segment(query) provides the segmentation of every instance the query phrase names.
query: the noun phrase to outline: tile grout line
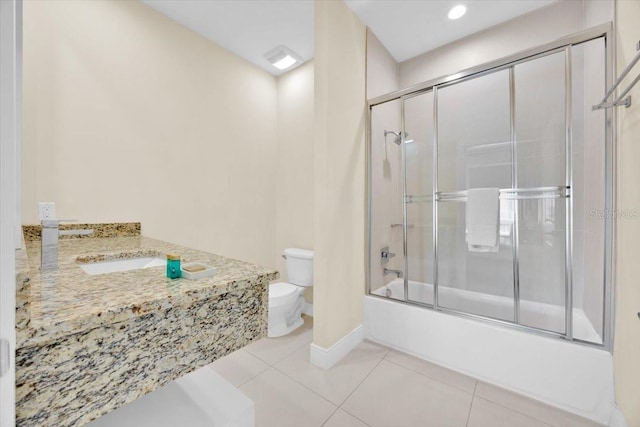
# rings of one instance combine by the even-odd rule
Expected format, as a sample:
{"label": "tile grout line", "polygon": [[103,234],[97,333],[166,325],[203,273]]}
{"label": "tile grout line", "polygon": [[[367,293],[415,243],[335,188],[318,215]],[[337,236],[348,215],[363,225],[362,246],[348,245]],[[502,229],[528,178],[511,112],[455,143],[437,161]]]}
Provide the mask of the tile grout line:
{"label": "tile grout line", "polygon": [[[353,414],[341,407],[348,399],[360,386],[373,371],[377,368],[384,358],[385,357],[378,357],[372,352],[366,350],[362,350],[379,359],[375,366],[371,370],[360,382],[348,396],[343,400],[341,404],[337,405],[327,399],[289,375],[285,372],[281,370],[274,365],[270,367],[286,376],[296,383],[300,385],[323,399],[332,405],[336,407],[329,417],[325,420],[321,426],[324,426],[335,413],[340,409],[360,421],[367,426],[370,427],[370,425]],[[267,371],[265,370],[259,374],[259,375]],[[290,354],[288,357],[292,355]]]}
{"label": "tile grout line", "polygon": [[285,376],[291,380],[327,402],[335,408],[331,414],[325,419],[321,425],[321,427],[325,425],[338,410],[341,409],[367,426],[370,427],[369,424],[352,414],[342,408],[342,406],[348,399],[360,386],[366,379],[379,365],[386,356],[392,350],[390,349],[386,352],[384,356],[380,357],[376,356],[373,352],[364,351],[378,358],[378,362],[371,370],[346,398],[342,402],[339,406],[335,404],[289,375],[285,372],[279,369],[276,365],[294,354],[305,346],[310,346],[313,341],[310,343],[306,343],[299,346],[294,349],[288,354],[272,364],[258,356],[245,348],[239,349],[256,358],[267,365],[266,369],[236,387],[238,389],[246,384],[250,381],[267,372],[271,368],[275,371]]}
{"label": "tile grout line", "polygon": [[[245,384],[268,371],[270,368],[279,373],[285,376],[297,384],[308,390],[314,394],[327,402],[335,408],[329,416],[322,422],[321,427],[325,425],[338,410],[340,406],[335,404],[309,388],[278,368],[277,369],[276,365],[294,354],[305,346],[310,346],[313,342],[313,338],[310,343],[305,343],[297,347],[287,354],[287,355],[276,361],[272,364],[249,351],[243,348],[244,351],[266,364],[267,368],[237,387],[238,389]],[[313,331],[313,327],[309,330]]]}
{"label": "tile grout line", "polygon": [[336,407],[334,411],[331,414],[321,425],[321,427],[324,427],[327,423],[336,413],[340,408],[338,407]]}
{"label": "tile grout line", "polygon": [[[360,386],[368,377],[378,366],[382,362],[383,358],[375,356],[376,355],[369,351],[363,350],[373,356],[379,358],[378,362],[371,370],[346,398],[342,402],[341,404],[337,405],[316,392],[289,375],[274,365],[270,367],[286,376],[296,383],[320,397],[332,405],[336,407],[336,408],[328,418],[323,422],[322,426],[336,413],[338,409],[342,409],[347,413],[360,421],[369,427],[369,424],[342,408],[342,406],[348,399]],[[293,352],[287,357],[291,356],[294,352]],[[265,369],[261,374],[267,371]],[[298,351],[301,347],[295,350]],[[284,357],[281,361],[285,359]]]}
{"label": "tile grout line", "polygon": [[486,401],[502,408],[510,411],[530,419],[549,427],[558,427],[544,421],[514,409],[504,405],[504,404],[499,403],[485,397],[478,395],[478,398]]}
{"label": "tile grout line", "polygon": [[339,409],[343,410],[346,413],[364,424],[365,426],[370,427],[372,426],[366,422],[355,415],[349,412],[345,409],[341,407],[337,409]]}
{"label": "tile grout line", "polygon": [[364,382],[373,372],[373,371],[377,369],[380,364],[384,359],[383,358],[379,358],[378,362],[376,364],[367,374],[356,386],[353,390],[342,402],[338,407],[342,408],[342,406],[351,396]]}
{"label": "tile grout line", "polygon": [[[608,427],[602,424],[602,426],[594,421],[589,419],[554,406],[534,399],[528,396],[498,386],[482,380],[482,382],[503,392],[512,395],[529,403],[542,406],[547,411],[552,411],[575,419],[574,421],[582,423],[590,423],[589,427]],[[478,397],[487,401],[514,412],[542,423],[551,427],[558,427],[548,422],[535,417],[529,414],[513,408],[495,400],[488,396],[478,395]],[[479,379],[476,383],[476,391],[481,382]],[[556,416],[554,413],[554,419]]]}
{"label": "tile grout line", "polygon": [[339,407],[339,409],[341,409],[350,415],[357,419],[363,423],[368,426],[370,426],[368,423],[358,417],[347,410],[347,409],[343,408],[343,406],[346,402],[359,388],[370,375],[377,369],[384,359],[384,357],[379,359],[378,363],[374,366],[374,367],[363,379],[354,389],[343,401]]}
{"label": "tile grout line", "polygon": [[376,343],[375,341],[369,341],[380,346],[388,348],[387,349],[387,350],[381,358],[382,359],[386,359],[387,357],[391,352],[391,350],[394,350],[390,347],[388,347],[385,345]]}
{"label": "tile grout line", "polygon": [[335,407],[334,411],[325,419],[321,425],[322,426],[330,419],[339,407],[332,402],[320,395],[303,384],[300,383],[296,380],[280,370],[274,366],[269,366],[267,369],[254,377],[255,378],[258,376],[263,374],[271,369],[272,369],[276,372],[281,374],[285,376],[300,386],[301,386],[327,402],[331,405]]}
{"label": "tile grout line", "polygon": [[321,425],[322,427],[331,418],[340,407],[327,399],[323,396],[311,389],[305,385],[299,382],[294,378],[279,369],[274,365],[269,367],[273,369],[277,372],[280,373],[288,378],[300,386],[301,386],[309,391],[327,402],[331,405],[335,407],[332,413],[325,419]]}
{"label": "tile grout line", "polygon": [[284,357],[272,364],[262,359],[258,356],[245,349],[240,349],[245,351],[254,357],[266,364],[267,368],[247,381],[241,385],[236,388],[239,388],[253,379],[265,373],[270,369],[282,374],[297,384],[301,386],[327,402],[331,405],[335,407],[332,413],[322,422],[321,427],[325,425],[328,421],[337,411],[340,407],[298,381],[294,378],[289,375],[275,366],[301,349],[306,345],[309,345],[313,342],[303,344],[293,350]]}
{"label": "tile grout line", "polygon": [[[535,404],[545,407],[544,409],[559,412],[572,418],[578,417],[576,421],[583,424],[586,422],[591,423],[593,427],[608,427],[606,426],[600,426],[593,421],[588,419],[552,406],[520,394],[489,383],[485,383],[506,393],[517,397],[526,401],[530,401]],[[491,397],[480,395],[476,395],[480,398],[496,405],[534,420],[551,427],[558,427],[553,424],[535,417],[529,414],[508,406],[491,398]],[[476,391],[478,386],[480,381],[476,381]]]}
{"label": "tile grout line", "polygon": [[[589,419],[572,413],[536,400],[522,394],[508,390],[496,385],[483,381],[482,382],[503,392],[537,405],[541,405],[544,409],[554,411],[568,416],[572,418],[577,418],[576,422],[585,423],[591,423],[593,427],[608,427],[606,426],[601,426]],[[551,427],[558,427],[522,411],[515,409],[495,400],[490,397],[481,395],[477,395],[477,389],[481,381],[477,379],[474,391],[474,395],[476,395],[480,398],[494,404],[544,424]]]}
{"label": "tile grout line", "polygon": [[254,379],[268,371],[268,369],[272,366],[267,366],[265,369],[249,378],[245,381],[236,386],[234,386],[238,389]]}
{"label": "tile grout line", "polygon": [[[308,344],[304,344],[298,347],[297,347],[290,353],[286,356],[272,364],[265,360],[261,358],[257,355],[246,349],[246,346],[237,351],[243,351],[250,356],[255,358],[266,365],[268,366],[256,375],[254,375],[245,381],[234,387],[238,388],[238,389],[252,380],[266,372],[271,367],[275,367],[275,363],[276,364],[290,356],[301,348]],[[269,337],[264,337],[260,339],[268,338]],[[310,330],[313,331],[312,327]]]}
{"label": "tile grout line", "polygon": [[[469,409],[466,422],[465,427],[468,427],[470,419],[471,411],[472,413],[473,404],[475,400],[475,395],[476,394],[472,395],[472,400]],[[474,390],[475,392],[475,388],[474,386]]]}
{"label": "tile grout line", "polygon": [[[463,392],[468,394],[475,395],[475,384],[474,386],[474,391],[470,392],[459,387],[445,382],[441,380],[425,374],[416,370],[401,364],[385,358],[384,360],[397,366],[403,368],[420,375],[431,380],[435,381],[439,383]],[[478,380],[473,379],[476,385]],[[445,367],[441,369],[446,369]],[[470,378],[474,379],[471,376]],[[435,365],[439,367],[441,366]],[[451,371],[454,372],[456,371]]]}
{"label": "tile grout line", "polygon": [[[260,362],[267,366],[262,370],[241,383],[234,387],[238,389],[250,381],[267,371],[270,366],[267,362],[259,358],[253,354],[247,351],[243,347],[237,351],[242,351],[246,353],[250,356],[255,358]],[[210,365],[212,365],[217,361],[223,359],[221,358],[208,365],[211,369],[215,371],[218,375],[222,376],[223,375]],[[223,357],[224,358],[234,353],[230,353],[230,354]]]}
{"label": "tile grout line", "polygon": [[278,363],[290,356],[294,353],[299,350],[306,345],[310,345],[314,341],[311,341],[311,342],[303,344],[299,346],[298,346],[285,356],[279,359],[272,364],[269,362],[263,359],[250,351],[244,348],[240,349],[243,350],[255,357],[259,359],[261,361],[270,366],[274,366]]}
{"label": "tile grout line", "polygon": [[[383,359],[377,356],[370,352],[363,350],[363,351],[368,353],[374,357],[379,358],[378,362],[371,370],[363,379],[345,399],[341,403],[337,405],[335,404],[300,382],[285,372],[278,368],[275,364],[269,367],[273,368],[277,371],[281,373],[300,385],[316,394],[321,397],[328,402],[340,409],[342,405],[351,395],[377,367]],[[288,357],[302,348],[302,346],[295,351],[291,353]],[[281,360],[278,363],[282,362],[286,357]],[[323,369],[318,367],[317,367],[319,369]]]}
{"label": "tile grout line", "polygon": [[269,368],[273,368],[276,372],[280,373],[296,383],[297,384],[308,390],[318,396],[324,400],[337,408],[341,407],[337,405],[318,393],[311,389],[305,385],[299,382],[294,378],[279,369],[274,365]]}

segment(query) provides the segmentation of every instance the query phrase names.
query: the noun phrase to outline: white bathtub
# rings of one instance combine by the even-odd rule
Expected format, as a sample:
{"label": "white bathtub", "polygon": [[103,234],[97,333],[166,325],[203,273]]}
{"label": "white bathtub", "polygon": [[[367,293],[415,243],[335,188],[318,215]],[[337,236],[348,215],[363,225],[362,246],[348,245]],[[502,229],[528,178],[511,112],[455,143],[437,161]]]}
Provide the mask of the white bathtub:
{"label": "white bathtub", "polygon": [[[476,314],[497,319],[513,319],[513,298],[492,295],[471,291],[447,287],[439,287],[439,305],[467,313]],[[532,301],[520,300],[520,324],[550,331],[563,331],[565,326],[565,314],[564,307]],[[573,331],[574,337],[589,342],[602,343],[601,339],[582,309],[573,308]],[[433,305],[433,285],[409,280],[409,300]],[[404,300],[404,284],[403,279],[395,279],[372,293],[392,299]]]}
{"label": "white bathtub", "polygon": [[[395,280],[375,291],[376,296],[364,296],[364,321],[365,337],[372,340],[522,394],[601,423],[607,425],[615,406],[612,356],[607,351],[583,345],[568,343],[561,339],[536,335],[499,325],[396,302],[393,298],[404,299],[403,281]],[[444,287],[439,289],[439,301],[444,301],[462,311],[481,312],[484,316],[503,317],[513,311],[511,299]],[[551,305],[521,301],[521,319],[554,327],[564,323],[564,311]],[[409,281],[409,298],[431,304],[433,294],[432,285]],[[581,337],[597,335],[584,315],[574,311],[576,334]]]}

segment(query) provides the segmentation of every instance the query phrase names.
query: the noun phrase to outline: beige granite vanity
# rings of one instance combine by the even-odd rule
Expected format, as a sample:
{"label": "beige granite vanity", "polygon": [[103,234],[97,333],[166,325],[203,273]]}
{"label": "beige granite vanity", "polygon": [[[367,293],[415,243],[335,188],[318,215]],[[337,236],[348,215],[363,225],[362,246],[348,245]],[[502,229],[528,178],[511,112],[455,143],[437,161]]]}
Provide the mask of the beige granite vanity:
{"label": "beige granite vanity", "polygon": [[[25,247],[18,256],[16,391],[17,426],[80,426],[223,356],[267,334],[268,283],[279,276],[275,270],[143,237],[139,235],[140,225],[135,223],[114,225],[74,225],[73,228],[94,228],[96,237],[61,238],[59,244],[59,268],[46,271],[39,270],[40,246],[37,228],[25,228]],[[168,253],[180,254],[184,261],[200,262],[217,267],[217,274],[213,277],[191,281],[186,279],[171,280],[165,277],[164,267],[158,267],[90,276],[79,267],[78,260],[88,261],[146,255],[162,255]]]}

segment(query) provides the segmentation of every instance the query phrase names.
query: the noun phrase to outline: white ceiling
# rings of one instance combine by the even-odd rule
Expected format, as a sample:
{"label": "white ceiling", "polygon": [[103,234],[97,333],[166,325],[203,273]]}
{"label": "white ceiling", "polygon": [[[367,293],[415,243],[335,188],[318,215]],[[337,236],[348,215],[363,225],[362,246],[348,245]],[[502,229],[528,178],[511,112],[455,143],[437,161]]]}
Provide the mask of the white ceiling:
{"label": "white ceiling", "polygon": [[[313,30],[314,24],[312,0],[142,0],[142,2],[274,75],[284,73],[267,62],[263,55],[279,45],[285,45],[306,60],[313,58]],[[394,57],[399,62],[546,5],[557,0],[346,0],[347,4],[376,35]],[[448,20],[447,15],[450,7],[462,2],[468,6],[467,14],[456,21]]]}
{"label": "white ceiling", "polygon": [[[410,0],[345,0],[347,4],[373,32],[397,61],[401,62],[420,54],[526,13],[554,2],[556,0],[424,0],[420,1]],[[454,6],[461,3],[467,5],[467,13],[457,20],[449,20],[447,16],[449,10]]]}
{"label": "white ceiling", "polygon": [[306,61],[313,57],[314,6],[311,0],[143,0],[141,1],[167,16],[274,75],[278,75],[284,73],[267,62],[263,55],[280,45],[284,45],[296,53]]}

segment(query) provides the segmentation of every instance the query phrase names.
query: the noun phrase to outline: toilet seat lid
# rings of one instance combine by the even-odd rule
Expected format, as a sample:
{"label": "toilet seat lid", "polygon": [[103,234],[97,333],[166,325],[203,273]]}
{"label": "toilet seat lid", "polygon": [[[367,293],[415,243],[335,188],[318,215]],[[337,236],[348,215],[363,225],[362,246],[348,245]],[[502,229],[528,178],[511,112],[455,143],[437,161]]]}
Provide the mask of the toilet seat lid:
{"label": "toilet seat lid", "polygon": [[297,287],[289,283],[280,282],[278,283],[274,283],[269,286],[269,300],[275,300],[291,296],[297,292]]}

